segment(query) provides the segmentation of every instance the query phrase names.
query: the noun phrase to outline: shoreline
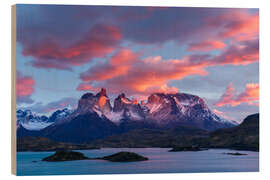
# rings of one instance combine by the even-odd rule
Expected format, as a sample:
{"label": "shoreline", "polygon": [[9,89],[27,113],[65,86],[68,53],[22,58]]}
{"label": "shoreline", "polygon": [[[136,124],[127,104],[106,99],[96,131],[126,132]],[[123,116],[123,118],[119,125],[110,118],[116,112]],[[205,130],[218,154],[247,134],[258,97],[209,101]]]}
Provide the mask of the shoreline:
{"label": "shoreline", "polygon": [[[119,148],[113,147],[101,147],[103,148],[89,149],[72,149],[72,151],[90,150],[94,150],[109,149],[167,149],[169,150],[173,148],[171,147],[117,147]],[[249,149],[243,149],[227,148],[213,148],[209,147],[211,148],[206,148],[208,149],[203,151],[212,150],[225,150],[242,151],[246,151],[257,152],[259,153],[260,151],[253,150]],[[39,152],[54,152],[58,150],[53,150],[51,151],[17,151],[17,153],[28,152],[36,153]],[[181,151],[184,152],[198,152],[196,151]],[[180,150],[179,152],[181,152]]]}

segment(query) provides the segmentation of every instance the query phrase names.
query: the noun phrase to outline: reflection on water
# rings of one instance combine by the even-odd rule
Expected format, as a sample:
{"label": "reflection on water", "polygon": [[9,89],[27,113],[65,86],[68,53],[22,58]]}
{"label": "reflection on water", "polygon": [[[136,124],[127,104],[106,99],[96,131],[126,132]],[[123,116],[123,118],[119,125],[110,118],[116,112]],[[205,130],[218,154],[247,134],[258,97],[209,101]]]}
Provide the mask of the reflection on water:
{"label": "reflection on water", "polygon": [[117,152],[124,151],[134,152],[149,158],[149,161],[133,162],[124,163],[118,162],[112,162],[101,160],[85,160],[77,161],[55,162],[44,162],[40,160],[54,153],[55,152],[17,152],[17,175],[55,175],[68,174],[72,175],[85,174],[114,174],[147,173],[179,173],[212,172],[250,172],[259,171],[259,152],[241,151],[241,153],[249,154],[245,156],[235,156],[222,154],[225,152],[236,152],[236,151],[224,149],[211,149],[206,151],[192,152],[168,152],[169,148],[106,148],[98,150],[79,150],[88,157],[100,157],[113,154]]}

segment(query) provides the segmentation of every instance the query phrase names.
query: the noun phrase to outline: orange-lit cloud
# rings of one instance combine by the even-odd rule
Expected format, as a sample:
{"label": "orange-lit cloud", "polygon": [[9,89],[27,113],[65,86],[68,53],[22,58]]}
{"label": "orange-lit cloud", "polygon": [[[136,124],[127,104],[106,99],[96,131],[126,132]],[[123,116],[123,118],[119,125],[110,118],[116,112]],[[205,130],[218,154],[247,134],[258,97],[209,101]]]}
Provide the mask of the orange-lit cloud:
{"label": "orange-lit cloud", "polygon": [[[169,87],[167,80],[180,79],[189,75],[196,74],[205,75],[208,73],[203,69],[201,68],[201,64],[189,66],[189,59],[177,60],[179,59],[163,60],[160,56],[145,58],[147,59],[139,59],[136,53],[132,53],[130,50],[121,51],[109,60],[108,64],[102,64],[91,68],[86,72],[81,74],[81,78],[83,82],[83,84],[88,83],[89,86],[92,82],[94,87],[105,87],[109,89],[112,93],[125,92],[131,95],[144,95],[156,92],[176,93],[178,89],[174,87]],[[82,83],[77,89],[83,90]],[[83,88],[87,90],[91,88]],[[125,61],[122,60],[126,57]]]}
{"label": "orange-lit cloud", "polygon": [[99,64],[94,68],[90,69],[86,72],[81,74],[80,78],[84,81],[90,82],[93,81],[99,81],[113,78],[119,76],[124,75],[128,72],[131,67],[132,62],[137,60],[137,54],[132,52],[128,49],[123,49],[120,51],[111,58],[108,63]]}
{"label": "orange-lit cloud", "polygon": [[86,83],[80,83],[78,87],[77,88],[78,91],[92,91],[96,92],[100,89],[96,88],[93,88],[90,84]]}
{"label": "orange-lit cloud", "polygon": [[259,84],[255,83],[250,83],[246,84],[245,91],[237,95],[233,86],[232,83],[230,83],[225,92],[217,103],[215,103],[216,106],[221,107],[227,105],[233,106],[237,106],[243,103],[247,103],[249,105],[258,105],[259,97]]}
{"label": "orange-lit cloud", "polygon": [[[221,36],[228,37],[234,37],[239,40],[244,41],[242,40],[247,40],[252,39],[252,38],[257,36],[259,32],[259,15],[257,14],[253,15],[246,13],[236,13],[238,17],[239,21],[237,22],[233,22],[227,25],[226,26],[227,29],[221,33]],[[231,18],[235,18],[235,14],[230,14]]]}
{"label": "orange-lit cloud", "polygon": [[239,94],[236,100],[236,102],[241,102],[239,103],[246,102],[250,105],[258,105],[257,101],[259,101],[259,84],[255,83],[248,83],[250,84],[246,84],[245,91],[243,93]]}
{"label": "orange-lit cloud", "polygon": [[221,38],[233,38],[236,40],[244,41],[245,40],[251,40],[258,37],[259,31],[259,14],[257,13],[251,13],[247,11],[249,10],[240,10],[236,11],[232,9],[230,13],[225,13],[218,16],[214,16],[207,19],[207,26],[209,26],[209,28],[217,28],[218,32],[218,37]]}
{"label": "orange-lit cloud", "polygon": [[205,41],[194,43],[189,44],[189,46],[187,50],[190,51],[209,51],[213,50],[222,49],[226,47],[226,44],[225,43],[221,41],[215,40],[209,41],[211,40],[207,40]]}
{"label": "orange-lit cloud", "polygon": [[208,75],[206,67],[221,66],[230,64],[235,65],[245,65],[257,62],[259,58],[258,47],[258,41],[249,41],[247,42],[243,42],[241,46],[232,46],[228,48],[219,55],[215,56],[207,55],[195,55],[185,56],[181,59],[173,59],[165,60],[160,56],[151,57],[140,59],[139,54],[135,53],[128,49],[123,49],[110,58],[107,62],[103,62],[99,63],[80,75],[82,82],[76,90],[93,90],[93,88],[97,88],[104,87],[111,91],[111,93],[115,93],[124,92],[130,95],[146,95],[155,92],[159,92],[174,93],[178,91],[177,88],[169,86],[169,82],[173,80],[180,80],[191,75],[197,75],[204,76]]}
{"label": "orange-lit cloud", "polygon": [[48,38],[36,44],[31,44],[24,48],[22,52],[24,56],[30,56],[34,57],[33,66],[40,68],[70,69],[73,66],[78,66],[88,62],[95,58],[99,57],[103,57],[108,54],[113,52],[113,51],[120,41],[122,37],[120,30],[114,26],[104,25],[98,24],[100,25],[96,25],[77,42],[68,46],[60,44],[57,40],[57,37],[53,38]]}

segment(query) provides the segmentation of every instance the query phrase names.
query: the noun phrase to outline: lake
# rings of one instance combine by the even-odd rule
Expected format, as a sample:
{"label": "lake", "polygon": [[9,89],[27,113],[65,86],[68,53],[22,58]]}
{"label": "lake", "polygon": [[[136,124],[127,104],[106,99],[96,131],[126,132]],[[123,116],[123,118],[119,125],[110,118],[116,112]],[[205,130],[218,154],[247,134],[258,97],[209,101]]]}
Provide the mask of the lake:
{"label": "lake", "polygon": [[[125,174],[148,173],[188,173],[211,172],[255,172],[259,171],[259,153],[250,151],[239,151],[224,149],[210,149],[205,151],[193,152],[168,152],[169,148],[104,148],[96,150],[78,150],[88,157],[100,157],[112,154],[117,152],[124,151],[134,152],[149,158],[149,161],[133,162],[124,163],[122,162],[111,162],[103,160],[84,160],[76,161],[54,162],[43,162],[41,159],[50,155],[54,154],[54,152],[17,152],[17,175],[61,175],[100,174]],[[241,152],[249,155],[241,156],[237,156],[222,154],[229,152]]]}

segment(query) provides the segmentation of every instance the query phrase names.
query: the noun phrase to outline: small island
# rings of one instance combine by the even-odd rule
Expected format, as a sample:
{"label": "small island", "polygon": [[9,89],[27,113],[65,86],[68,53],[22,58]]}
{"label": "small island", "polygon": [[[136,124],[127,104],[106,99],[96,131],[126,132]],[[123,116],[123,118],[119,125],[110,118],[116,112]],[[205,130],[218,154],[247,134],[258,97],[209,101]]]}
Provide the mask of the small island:
{"label": "small island", "polygon": [[52,155],[41,160],[43,161],[56,162],[61,161],[65,161],[80,160],[84,160],[89,159],[89,158],[85,156],[81,153],[80,152],[66,151],[56,151],[55,154]]}
{"label": "small island", "polygon": [[201,148],[197,146],[175,146],[177,147],[173,147],[170,151],[169,149],[169,152],[174,152],[189,151],[199,151],[208,150],[205,148]]}
{"label": "small island", "polygon": [[100,158],[96,158],[96,159],[100,159],[107,160],[113,162],[129,162],[140,161],[144,161],[148,160],[148,158],[132,152],[118,152],[118,153],[111,155]]}
{"label": "small island", "polygon": [[236,152],[234,153],[224,153],[222,154],[230,155],[239,156],[243,155],[247,155],[247,154]]}
{"label": "small island", "polygon": [[80,152],[66,151],[56,151],[55,154],[52,155],[41,160],[44,161],[52,162],[63,161],[84,160],[105,160],[113,162],[126,162],[143,161],[148,160],[148,158],[132,152],[119,152],[108,156],[93,158],[89,158],[85,156],[81,153]]}

